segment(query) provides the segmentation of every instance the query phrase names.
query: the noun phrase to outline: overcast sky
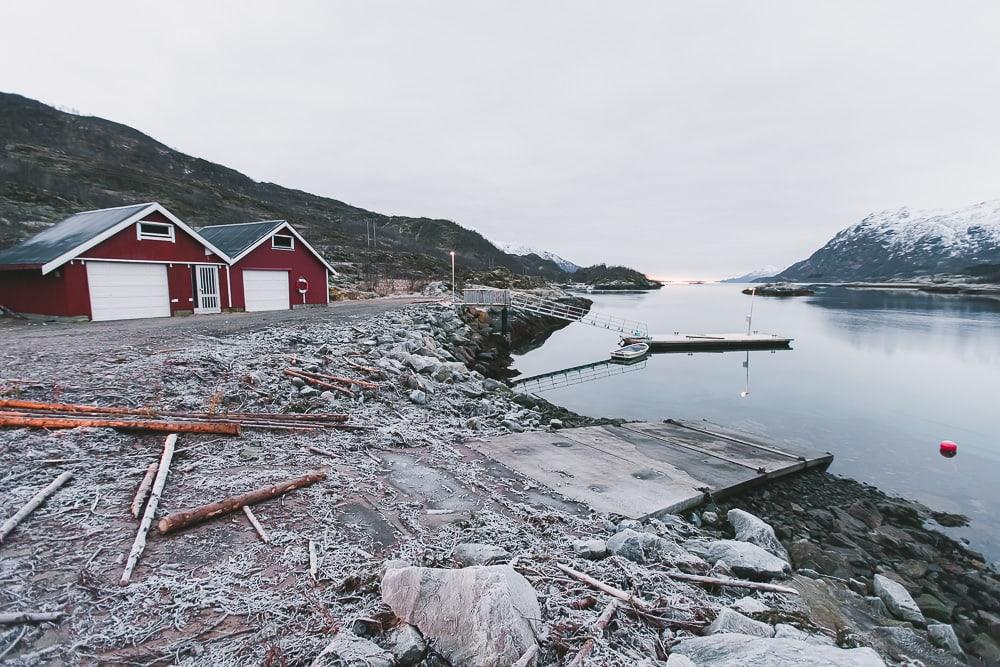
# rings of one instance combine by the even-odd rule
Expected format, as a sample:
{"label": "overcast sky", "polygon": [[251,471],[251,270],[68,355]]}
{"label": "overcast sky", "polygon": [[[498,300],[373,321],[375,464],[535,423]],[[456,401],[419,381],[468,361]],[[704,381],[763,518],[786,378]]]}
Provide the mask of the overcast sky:
{"label": "overcast sky", "polygon": [[233,167],[254,178],[333,197],[385,213],[449,218],[493,238],[553,250],[579,263],[625,262],[656,276],[721,278],[768,264],[784,266],[808,255],[841,228],[858,221],[869,211],[902,206],[957,207],[1000,195],[1000,3],[920,1],[626,2],[360,2],[6,2],[0,5],[0,89],[129,124],[182,151]]}

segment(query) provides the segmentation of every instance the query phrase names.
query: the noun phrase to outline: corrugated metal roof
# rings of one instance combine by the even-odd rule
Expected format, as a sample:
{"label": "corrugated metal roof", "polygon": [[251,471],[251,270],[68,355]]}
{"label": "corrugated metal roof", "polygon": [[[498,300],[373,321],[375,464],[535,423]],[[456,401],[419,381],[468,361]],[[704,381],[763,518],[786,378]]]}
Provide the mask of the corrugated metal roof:
{"label": "corrugated metal roof", "polygon": [[83,212],[74,215],[48,228],[18,245],[0,251],[0,265],[23,265],[32,266],[43,265],[61,256],[118,224],[149,206],[149,202],[128,206]]}
{"label": "corrugated metal roof", "polygon": [[287,223],[283,220],[273,220],[255,222],[201,227],[197,229],[198,233],[208,241],[230,257],[235,259],[262,239],[274,232],[280,226]]}

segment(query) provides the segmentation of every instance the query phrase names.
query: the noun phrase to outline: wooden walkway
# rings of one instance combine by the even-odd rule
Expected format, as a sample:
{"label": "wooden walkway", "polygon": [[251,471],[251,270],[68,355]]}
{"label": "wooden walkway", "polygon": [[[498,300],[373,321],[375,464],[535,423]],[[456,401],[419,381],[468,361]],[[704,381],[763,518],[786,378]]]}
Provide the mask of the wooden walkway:
{"label": "wooden walkway", "polygon": [[722,497],[807,468],[828,466],[834,457],[828,453],[800,453],[778,448],[746,435],[704,422],[683,422],[669,420],[661,423],[645,422],[569,429],[553,432],[535,431],[470,441],[468,445],[489,457],[557,491],[567,497],[587,504],[596,510],[636,518],[678,512],[701,504],[709,496]]}

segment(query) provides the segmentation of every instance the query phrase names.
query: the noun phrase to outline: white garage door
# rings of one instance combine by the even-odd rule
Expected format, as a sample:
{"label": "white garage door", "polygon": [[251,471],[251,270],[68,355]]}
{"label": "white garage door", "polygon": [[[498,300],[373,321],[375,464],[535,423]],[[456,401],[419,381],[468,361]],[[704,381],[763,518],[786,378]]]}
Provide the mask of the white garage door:
{"label": "white garage door", "polygon": [[162,264],[103,262],[88,262],[86,266],[88,279],[92,316],[93,321],[161,317],[170,317],[169,297],[166,267]]}
{"label": "white garage door", "polygon": [[243,272],[245,303],[246,312],[289,309],[289,279],[287,271],[261,271],[248,270]]}

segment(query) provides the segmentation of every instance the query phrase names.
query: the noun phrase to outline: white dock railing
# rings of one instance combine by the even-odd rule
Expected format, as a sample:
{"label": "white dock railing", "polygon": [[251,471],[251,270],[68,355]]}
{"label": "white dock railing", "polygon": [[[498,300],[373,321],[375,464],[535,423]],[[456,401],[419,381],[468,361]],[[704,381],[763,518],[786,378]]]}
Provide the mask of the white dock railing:
{"label": "white dock railing", "polygon": [[514,309],[539,315],[543,315],[585,324],[599,328],[617,332],[628,336],[643,337],[647,336],[648,329],[645,323],[602,313],[512,290],[488,289],[465,289],[463,293],[463,303],[467,305],[494,306],[508,306]]}

